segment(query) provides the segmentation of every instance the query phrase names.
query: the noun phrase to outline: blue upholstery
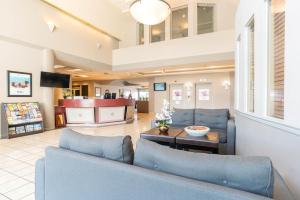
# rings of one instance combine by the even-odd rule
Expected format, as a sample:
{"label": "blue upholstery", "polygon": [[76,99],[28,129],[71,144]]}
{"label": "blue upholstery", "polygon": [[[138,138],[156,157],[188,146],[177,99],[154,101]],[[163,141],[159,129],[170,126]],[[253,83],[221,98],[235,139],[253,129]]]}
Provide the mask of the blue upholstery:
{"label": "blue upholstery", "polygon": [[177,126],[189,126],[194,124],[194,109],[176,109],[175,107],[174,112],[172,118],[173,124]]}
{"label": "blue upholstery", "polygon": [[229,156],[225,156],[217,155],[188,152],[172,149],[146,140],[140,139],[137,145],[134,161],[134,165],[154,170],[156,170],[176,175],[207,182],[219,185],[233,188],[261,195],[268,197],[272,197],[273,193],[273,171],[271,160],[265,157],[251,157]]}
{"label": "blue upholstery", "polygon": [[133,147],[132,142],[130,136],[122,136],[112,137],[96,136],[84,135],[74,131],[70,129],[63,129],[60,140],[59,147],[66,149],[95,156],[99,157],[127,163],[132,164],[134,155]]}
{"label": "blue upholstery", "polygon": [[[262,196],[230,188],[186,178],[172,175],[139,167],[92,156],[58,148],[51,147],[46,150],[45,165],[45,198],[41,199],[37,196],[36,200],[129,200],[181,200],[185,199],[190,200],[265,200],[269,199]],[[38,181],[36,184],[39,185]]]}
{"label": "blue upholstery", "polygon": [[[162,149],[159,145],[141,140],[138,144],[135,162],[138,165],[145,165],[145,168],[111,160],[87,154],[61,148],[49,147],[46,149],[45,158],[41,159],[36,162],[35,181],[35,200],[94,200],[98,199],[111,200],[179,200],[185,199],[192,200],[264,200],[271,199],[266,197],[251,193],[261,189],[270,177],[266,173],[267,168],[271,165],[269,160],[265,158],[255,158],[251,159],[239,157],[228,156],[195,154],[187,152]],[[275,170],[274,183],[274,196],[276,200],[295,200],[282,179]],[[84,140],[86,146],[94,145],[92,140]],[[235,188],[242,188],[247,187],[251,192],[246,192]],[[272,181],[266,191],[272,192],[271,188]],[[76,133],[68,137],[73,137],[77,138]],[[105,148],[111,148],[106,145]],[[215,182],[215,184],[208,182]]]}
{"label": "blue upholstery", "polygon": [[195,109],[195,125],[202,125],[207,126],[211,128],[220,129],[225,129],[226,131],[227,126],[227,122],[229,118],[229,110],[227,109]]}
{"label": "blue upholstery", "polygon": [[[219,154],[231,155],[235,155],[235,141],[236,133],[234,120],[230,119],[230,114],[228,109],[175,109],[172,118],[174,122],[170,125],[173,127],[180,128],[184,128],[188,126],[195,125],[202,125],[210,127],[214,131],[218,131],[220,140],[219,149]],[[152,129],[156,126],[153,120],[151,124]]]}
{"label": "blue upholstery", "polygon": [[225,128],[225,130],[223,129],[216,129],[212,128],[211,131],[213,131],[218,132],[219,136],[219,139],[220,143],[227,143],[227,132]]}
{"label": "blue upholstery", "polygon": [[38,160],[37,161],[35,167],[35,183],[38,183],[35,186],[35,199],[38,200],[45,200],[45,159],[43,158]]}

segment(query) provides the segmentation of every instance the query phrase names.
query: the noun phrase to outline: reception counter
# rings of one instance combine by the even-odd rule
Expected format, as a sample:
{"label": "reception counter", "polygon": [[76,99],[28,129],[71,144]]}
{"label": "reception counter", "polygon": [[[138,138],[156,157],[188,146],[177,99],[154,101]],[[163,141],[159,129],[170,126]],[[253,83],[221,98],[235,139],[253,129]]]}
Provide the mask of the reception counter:
{"label": "reception counter", "polygon": [[70,99],[62,99],[58,101],[58,105],[55,109],[55,115],[62,115],[64,119],[64,125],[69,126],[97,126],[113,124],[126,123],[132,122],[134,118],[134,113],[135,101],[131,99]]}

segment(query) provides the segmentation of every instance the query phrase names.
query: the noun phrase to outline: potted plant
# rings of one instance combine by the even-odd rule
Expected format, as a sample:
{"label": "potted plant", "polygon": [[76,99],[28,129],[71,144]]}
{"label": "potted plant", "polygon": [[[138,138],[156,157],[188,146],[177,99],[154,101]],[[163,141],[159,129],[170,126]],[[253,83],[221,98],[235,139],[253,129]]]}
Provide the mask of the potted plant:
{"label": "potted plant", "polygon": [[168,101],[164,99],[163,104],[163,106],[160,113],[156,113],[156,125],[159,129],[160,133],[164,133],[163,134],[167,133],[169,129],[169,125],[172,124],[172,116],[173,112],[171,111],[169,107],[169,103]]}
{"label": "potted plant", "polygon": [[63,98],[66,99],[71,96],[71,90],[69,89],[63,89]]}

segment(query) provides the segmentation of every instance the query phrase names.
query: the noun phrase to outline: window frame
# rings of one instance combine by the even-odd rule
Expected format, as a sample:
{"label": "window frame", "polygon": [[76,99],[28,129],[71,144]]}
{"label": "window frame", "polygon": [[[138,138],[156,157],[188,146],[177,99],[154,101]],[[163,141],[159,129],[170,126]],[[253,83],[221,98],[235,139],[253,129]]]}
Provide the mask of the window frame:
{"label": "window frame", "polygon": [[188,28],[187,30],[189,34],[189,27],[190,23],[189,18],[189,8],[188,4],[184,4],[186,5],[182,5],[171,9],[170,18],[169,22],[170,21],[169,27],[170,25],[170,40],[185,38],[189,37],[189,35],[188,33],[186,37],[174,38],[172,36],[172,32],[173,28],[172,30],[173,16],[173,11],[174,11],[186,8],[187,10],[187,16]]}
{"label": "window frame", "polygon": [[242,59],[243,53],[242,38],[241,34],[239,34],[236,39],[236,58],[235,73],[234,71],[235,75],[235,104],[234,106],[236,110],[239,110],[240,108],[240,76]]}
{"label": "window frame", "polygon": [[157,42],[152,42],[152,26],[159,25],[157,24],[153,25],[149,25],[149,44],[150,44],[166,41],[167,40],[166,35],[166,24],[167,20],[165,20],[162,22],[160,23],[164,23],[164,40],[156,41]]}
{"label": "window frame", "polygon": [[[274,54],[275,47],[271,48],[271,44],[275,42],[270,40],[274,40],[274,28],[275,27],[271,28],[271,21],[270,16],[272,13],[272,1],[274,0],[266,0],[266,16],[267,26],[266,30],[267,34],[267,38],[266,42],[267,48],[267,71],[266,76],[267,84],[267,88],[266,93],[267,91],[266,98],[266,108],[265,117],[269,118],[278,122],[283,122],[285,118],[285,107],[284,103],[285,101],[285,97],[284,93],[285,89],[283,88],[283,118],[279,118],[271,114],[274,112],[275,108],[270,105],[272,99],[270,95],[271,88],[274,88],[274,85],[271,85],[271,81],[274,80],[274,75],[271,71],[275,69],[275,63],[270,59],[276,59],[276,57]],[[285,71],[286,63],[285,54],[286,50],[285,46],[286,42],[286,29],[284,29],[285,33],[284,40],[284,62],[283,67],[284,73],[283,77],[285,83]],[[285,13],[286,11],[286,0],[284,0],[285,2]],[[286,28],[286,23],[284,25]],[[283,87],[284,87],[284,83],[283,82]],[[270,55],[273,54],[273,56]],[[285,17],[286,19],[286,14]]]}
{"label": "window frame", "polygon": [[[247,40],[245,47],[245,55],[244,55],[246,63],[245,78],[246,83],[245,86],[246,92],[245,99],[245,109],[246,113],[254,114],[256,112],[255,105],[255,62],[255,17],[253,14],[248,21],[245,27],[246,29],[246,42]],[[254,69],[253,76],[253,95],[252,99],[253,103],[253,111],[250,111],[249,100],[250,95],[249,97],[250,88],[249,90],[250,84],[250,68],[251,62],[249,58],[250,58],[250,51],[249,47],[250,41],[250,33],[249,35],[250,29],[249,31],[252,22],[254,27],[253,46],[253,71]]]}
{"label": "window frame", "polygon": [[216,31],[217,29],[216,22],[217,22],[216,18],[217,19],[216,13],[217,15],[216,8],[217,7],[216,3],[197,3],[196,6],[196,29],[195,27],[196,31],[196,35],[207,34],[205,33],[199,33],[198,30],[198,6],[207,7],[212,7],[213,9],[213,30],[212,32],[208,32],[208,33],[212,33]]}
{"label": "window frame", "polygon": [[[137,34],[136,32],[137,35],[136,40],[137,38],[136,45],[143,45],[145,44],[145,25],[139,22],[137,22],[136,24],[137,30],[136,28],[137,32]],[[140,25],[143,25],[144,27],[143,32],[144,42],[141,44],[140,41]]]}

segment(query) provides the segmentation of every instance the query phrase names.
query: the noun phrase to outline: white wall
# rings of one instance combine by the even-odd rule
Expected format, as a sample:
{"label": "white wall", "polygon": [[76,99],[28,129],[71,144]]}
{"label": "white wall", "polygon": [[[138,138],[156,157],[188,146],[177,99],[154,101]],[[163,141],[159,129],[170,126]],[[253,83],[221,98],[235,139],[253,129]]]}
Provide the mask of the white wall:
{"label": "white wall", "polygon": [[119,71],[130,70],[135,70],[147,68],[151,68],[165,66],[183,65],[186,64],[201,63],[221,61],[234,59],[234,30],[229,30],[227,31],[223,31],[189,37],[178,39],[144,45],[137,46],[113,50],[113,70]]}
{"label": "white wall", "polygon": [[44,0],[50,3],[71,14],[99,28],[117,38],[122,40],[123,38],[122,31],[123,33],[123,14],[120,9],[115,6],[108,0],[72,0],[72,2],[65,0]]}
{"label": "white wall", "polygon": [[[0,40],[0,77],[2,88],[0,91],[0,103],[7,102],[38,102],[42,103],[42,90],[39,86],[40,80],[40,72],[42,68],[42,50],[40,49],[28,47],[14,43],[9,42]],[[33,84],[32,87],[32,97],[25,97],[21,98],[13,97],[7,97],[7,70],[19,71],[24,72],[32,73]]]}
{"label": "white wall", "polygon": [[[112,60],[112,49],[118,46],[118,41],[85,25],[74,19],[38,0],[28,0],[24,1],[14,0],[0,0],[0,57],[0,80],[2,80],[3,88],[0,92],[0,102],[27,102],[32,101],[39,102],[46,109],[50,107],[53,113],[53,99],[46,98],[50,91],[39,87],[40,79],[40,72],[48,67],[52,69],[53,62],[49,62],[52,66],[45,66],[43,58],[43,49],[53,49],[56,53],[68,55],[70,57],[76,57],[77,59],[100,64],[97,66],[111,66]],[[7,70],[11,70],[32,73],[33,77],[33,96],[29,97],[19,98],[7,97]],[[53,33],[50,32],[47,23],[51,21],[55,23],[57,27]],[[53,119],[46,123],[47,128],[53,128],[54,124]],[[103,47],[99,50],[96,45],[99,41]]]}
{"label": "white wall", "polygon": [[[286,28],[285,61],[285,116],[285,120],[278,120],[267,116],[267,68],[268,64],[267,47],[267,5],[267,1],[255,0],[241,0],[236,17],[236,37],[241,36],[241,49],[236,65],[236,78],[239,90],[237,98],[238,103],[237,128],[237,144],[236,142],[237,153],[243,155],[262,155],[269,156],[273,161],[275,167],[283,176],[299,200],[300,196],[300,164],[296,154],[300,144],[300,120],[299,116],[300,110],[300,95],[297,91],[300,84],[299,76],[300,72],[299,63],[300,63],[299,52],[299,40],[300,28],[295,25],[300,16],[299,12],[300,6],[300,1],[286,1]],[[246,113],[246,99],[247,95],[246,84],[246,73],[247,59],[246,48],[247,40],[245,27],[247,23],[254,14],[255,26],[255,84],[254,88],[255,94],[255,113]]]}
{"label": "white wall", "polygon": [[[227,73],[213,73],[201,74],[185,75],[169,76],[155,77],[153,82],[167,82],[167,91],[159,92],[153,92],[153,85],[150,85],[149,89],[150,91],[150,102],[153,98],[154,102],[154,112],[159,112],[163,104],[163,99],[167,99],[169,102],[169,84],[176,83],[184,83],[191,82],[192,84],[199,83],[201,80],[207,82],[212,83],[212,94],[214,97],[214,102],[213,108],[226,108],[231,109],[231,101],[234,97],[230,91],[234,89],[234,85],[231,86],[229,90],[226,90],[223,85],[222,86],[223,81],[229,81],[233,84],[232,79],[231,81],[230,73],[226,72]],[[192,91],[196,89],[192,88]],[[233,110],[230,111],[233,113]]]}
{"label": "white wall", "polygon": [[[239,0],[188,0],[190,1],[182,0],[177,0],[175,1],[169,1],[170,4],[173,10],[174,9],[185,6],[188,6],[189,12],[188,10],[189,20],[189,37],[197,35],[197,4],[203,3],[214,4],[215,6],[215,31],[231,30],[234,29],[234,22],[235,14],[238,4]],[[132,46],[136,46],[137,42],[137,31],[135,26],[137,22],[131,17],[127,17],[126,21],[123,19],[123,21],[127,27],[126,29],[127,33],[125,38],[124,36],[120,44],[120,48],[123,48]],[[166,36],[166,40],[170,40],[170,29],[171,17],[167,17],[165,24]],[[149,45],[149,26],[145,25],[145,45]],[[123,18],[129,14],[128,13],[123,14]]]}
{"label": "white wall", "polygon": [[[89,27],[74,19],[38,0],[28,0],[24,1],[14,0],[0,0],[0,36],[10,39],[16,40],[39,47],[52,49],[66,54],[84,58],[89,60],[111,65],[112,61],[112,49],[118,47],[118,42],[114,39]],[[47,22],[51,22],[55,23],[57,27],[52,34],[48,27]],[[97,43],[101,43],[102,47],[101,50],[97,49]]]}

